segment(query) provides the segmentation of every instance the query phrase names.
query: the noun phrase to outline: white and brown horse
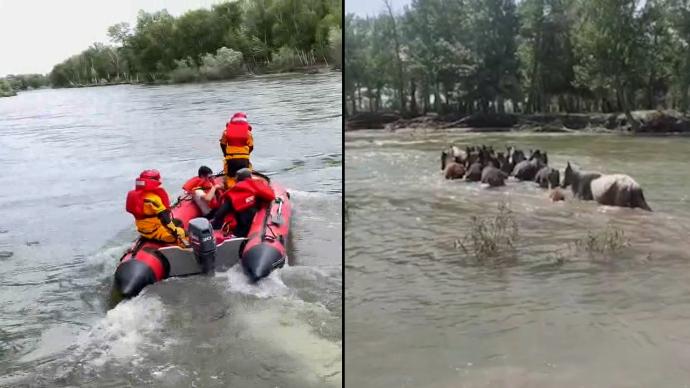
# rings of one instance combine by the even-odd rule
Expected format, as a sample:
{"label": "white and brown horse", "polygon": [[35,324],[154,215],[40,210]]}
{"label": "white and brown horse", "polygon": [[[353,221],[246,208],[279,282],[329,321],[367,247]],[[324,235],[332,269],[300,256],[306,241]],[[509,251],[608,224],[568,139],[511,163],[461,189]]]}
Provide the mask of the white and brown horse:
{"label": "white and brown horse", "polygon": [[599,204],[611,206],[627,207],[634,208],[638,207],[648,211],[652,211],[644,197],[642,188],[634,179],[627,175],[621,174],[610,174],[606,175],[594,172],[583,172],[575,170],[568,161],[564,174],[564,179],[561,187],[564,188],[570,186],[575,197],[582,200],[596,200]]}

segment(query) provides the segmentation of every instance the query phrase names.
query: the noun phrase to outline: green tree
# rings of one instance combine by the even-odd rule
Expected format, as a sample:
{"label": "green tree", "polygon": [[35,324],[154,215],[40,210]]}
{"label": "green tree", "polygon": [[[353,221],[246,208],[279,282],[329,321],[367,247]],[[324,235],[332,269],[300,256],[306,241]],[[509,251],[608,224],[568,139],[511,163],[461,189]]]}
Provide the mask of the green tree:
{"label": "green tree", "polygon": [[636,15],[638,0],[589,0],[587,7],[582,8],[584,16],[577,29],[576,40],[576,49],[579,55],[580,61],[576,68],[576,81],[583,85],[588,85],[605,90],[610,88],[615,94],[617,108],[625,113],[634,130],[640,125],[631,114],[634,88],[640,72],[639,59],[645,54],[641,50],[643,43],[641,31],[642,27]]}
{"label": "green tree", "polygon": [[673,56],[672,71],[672,79],[675,85],[675,93],[678,107],[684,112],[687,112],[690,107],[690,0],[670,0],[668,3],[670,19],[669,22],[673,34],[676,38],[674,47],[676,55]]}
{"label": "green tree", "polygon": [[340,41],[342,0],[238,0],[216,4],[209,9],[192,10],[176,18],[164,10],[151,13],[140,11],[133,27],[126,23],[119,23],[109,27],[107,32],[112,46],[96,43],[82,52],[67,59],[54,67],[49,77],[54,86],[78,86],[125,80],[132,81],[165,82],[169,80],[183,82],[206,79],[230,78],[243,73],[248,68],[253,71],[272,70],[289,70],[300,66],[343,61],[340,57]]}

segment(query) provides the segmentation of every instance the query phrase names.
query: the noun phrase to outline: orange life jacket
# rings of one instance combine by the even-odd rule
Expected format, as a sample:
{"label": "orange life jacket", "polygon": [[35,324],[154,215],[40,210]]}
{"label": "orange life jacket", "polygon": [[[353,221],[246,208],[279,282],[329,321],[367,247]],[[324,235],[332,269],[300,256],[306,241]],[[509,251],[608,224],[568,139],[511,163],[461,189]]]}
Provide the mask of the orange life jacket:
{"label": "orange life jacket", "polygon": [[126,202],[126,211],[133,215],[137,220],[152,217],[144,213],[145,194],[152,193],[158,196],[167,210],[170,206],[168,194],[160,185],[161,185],[160,181],[144,178],[137,178],[135,182],[135,190],[128,191]]}
{"label": "orange life jacket", "polygon": [[[183,190],[189,194],[193,194],[194,191],[200,189],[207,193],[213,186],[213,181],[196,176],[190,179],[182,186]],[[220,199],[219,201],[220,194],[217,190],[215,195],[208,204],[211,209],[217,209],[220,205]]]}
{"label": "orange life jacket", "polygon": [[170,212],[170,203],[169,198],[166,192],[160,185],[160,181],[153,179],[139,177],[136,181],[135,189],[128,192],[126,202],[126,210],[135,217],[135,223],[137,230],[141,236],[150,239],[171,243],[175,242],[180,238],[185,238],[185,232],[183,228],[177,227],[172,221],[165,225],[160,216],[166,212]]}
{"label": "orange life jacket", "polygon": [[275,200],[275,193],[269,185],[262,181],[251,179],[245,179],[234,186],[225,193],[225,197],[232,202],[233,209],[237,212],[241,212],[257,204],[258,201],[269,202]]}
{"label": "orange life jacket", "polygon": [[206,191],[210,190],[213,186],[213,182],[211,180],[202,178],[197,176],[190,179],[181,187],[188,193],[192,194],[195,190],[200,189]]}
{"label": "orange life jacket", "polygon": [[253,141],[251,131],[252,127],[246,122],[231,122],[226,123],[226,128],[224,132],[222,140],[225,145],[225,154],[226,159],[237,159],[241,158],[248,159],[253,147]]}

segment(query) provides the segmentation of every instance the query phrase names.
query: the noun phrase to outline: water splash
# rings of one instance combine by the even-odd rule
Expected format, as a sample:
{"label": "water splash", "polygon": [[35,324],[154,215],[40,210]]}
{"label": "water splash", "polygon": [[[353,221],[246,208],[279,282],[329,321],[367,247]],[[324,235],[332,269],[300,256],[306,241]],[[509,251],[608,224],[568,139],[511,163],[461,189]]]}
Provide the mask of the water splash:
{"label": "water splash", "polygon": [[82,354],[82,362],[95,367],[100,367],[110,360],[127,361],[137,364],[145,359],[140,350],[142,346],[161,348],[166,347],[170,342],[158,341],[158,334],[166,318],[166,311],[162,302],[158,298],[144,294],[135,298],[124,301],[111,310],[93,326],[91,330],[81,336],[78,340],[80,350],[76,354]]}
{"label": "water splash", "polygon": [[[274,270],[270,275],[256,283],[252,283],[244,272],[242,266],[238,264],[234,266],[225,273],[220,273],[215,276],[227,278],[228,286],[228,290],[233,293],[237,293],[247,295],[251,295],[262,299],[286,296],[290,294],[290,289],[286,286],[281,277],[281,270]],[[286,263],[284,268],[288,266]]]}
{"label": "water splash", "polygon": [[[318,199],[329,198],[334,196],[334,194],[317,191],[304,191],[293,189],[288,189],[288,192],[297,199]],[[339,195],[341,194],[336,194]]]}

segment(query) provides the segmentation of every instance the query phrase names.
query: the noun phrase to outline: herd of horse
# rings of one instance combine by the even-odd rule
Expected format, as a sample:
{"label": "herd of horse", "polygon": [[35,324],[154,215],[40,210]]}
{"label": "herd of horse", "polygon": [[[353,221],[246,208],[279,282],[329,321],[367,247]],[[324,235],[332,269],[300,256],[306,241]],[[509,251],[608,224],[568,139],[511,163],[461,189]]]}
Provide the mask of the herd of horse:
{"label": "herd of horse", "polygon": [[548,165],[548,156],[546,151],[530,150],[528,154],[512,146],[506,147],[506,152],[497,152],[490,146],[467,146],[464,150],[454,144],[441,152],[441,168],[446,179],[464,179],[469,182],[481,182],[491,187],[504,186],[509,176],[521,181],[535,181],[541,188],[550,189],[549,196],[553,201],[564,200],[564,195],[558,188],[566,188],[570,186],[574,197],[581,200],[594,200],[603,205],[636,208],[652,211],[644,197],[643,191],[639,184],[628,175],[578,171],[568,162],[563,174],[563,181],[559,170]]}

